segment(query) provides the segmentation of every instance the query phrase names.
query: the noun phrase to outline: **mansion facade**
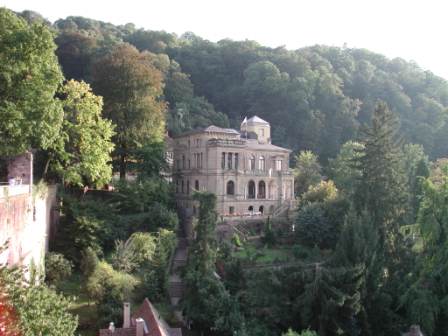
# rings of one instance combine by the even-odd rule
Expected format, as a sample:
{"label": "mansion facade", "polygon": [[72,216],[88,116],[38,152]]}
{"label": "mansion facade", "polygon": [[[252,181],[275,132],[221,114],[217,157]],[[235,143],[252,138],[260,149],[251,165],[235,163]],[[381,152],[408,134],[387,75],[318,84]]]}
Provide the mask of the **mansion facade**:
{"label": "mansion facade", "polygon": [[179,205],[195,214],[197,206],[192,197],[194,190],[213,192],[217,198],[217,213],[222,216],[234,216],[273,215],[280,209],[291,205],[294,198],[294,178],[289,165],[290,150],[271,144],[270,124],[258,117],[243,120],[239,131],[232,129],[210,126],[204,129],[185,133],[175,137],[173,143],[173,180],[176,190],[176,198]]}

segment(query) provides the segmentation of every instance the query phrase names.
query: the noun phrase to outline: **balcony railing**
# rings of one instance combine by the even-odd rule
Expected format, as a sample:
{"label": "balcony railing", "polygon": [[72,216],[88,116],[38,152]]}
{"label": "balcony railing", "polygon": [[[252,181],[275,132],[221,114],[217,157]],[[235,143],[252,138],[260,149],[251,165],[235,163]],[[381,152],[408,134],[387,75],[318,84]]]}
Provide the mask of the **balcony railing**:
{"label": "balcony railing", "polygon": [[244,146],[245,144],[245,140],[235,139],[212,139],[208,140],[208,145],[211,146]]}
{"label": "balcony railing", "polygon": [[270,169],[272,170],[266,169],[268,170],[246,170],[242,171],[243,174],[251,176],[267,176],[271,177],[278,176],[290,176],[294,173],[293,172],[291,169],[278,171],[274,170]]}

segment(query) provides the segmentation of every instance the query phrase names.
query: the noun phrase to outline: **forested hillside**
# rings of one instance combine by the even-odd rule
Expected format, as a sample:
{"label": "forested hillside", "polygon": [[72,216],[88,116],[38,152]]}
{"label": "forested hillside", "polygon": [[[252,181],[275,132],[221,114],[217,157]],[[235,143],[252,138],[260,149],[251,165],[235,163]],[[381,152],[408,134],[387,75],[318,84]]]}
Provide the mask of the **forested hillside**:
{"label": "forested hillside", "polygon": [[[10,335],[95,335],[112,320],[121,326],[123,301],[141,302],[147,296],[169,322],[182,323],[186,318],[189,335],[238,336],[309,336],[358,335],[379,336],[399,335],[417,323],[427,335],[448,335],[448,159],[448,82],[415,64],[399,59],[391,60],[367,50],[317,46],[293,50],[264,47],[255,42],[225,40],[213,43],[188,32],[181,37],[164,32],[138,29],[132,24],[118,26],[81,17],[71,17],[51,23],[35,12],[16,13],[0,7],[0,173],[10,158],[33,148],[35,181],[60,184],[59,223],[45,261],[45,271],[23,287],[22,271],[0,265],[0,309],[7,313],[0,317],[0,328],[12,326]],[[173,135],[210,124],[238,128],[243,117],[256,114],[272,124],[273,142],[293,149],[296,207],[285,209],[285,214],[241,217],[228,240],[217,234],[218,226],[232,225],[216,212],[217,196],[206,191],[191,191],[198,204],[198,213],[193,220],[194,238],[187,242],[181,228],[188,221],[177,213],[175,189],[167,176],[164,142],[166,129]],[[183,291],[179,302],[170,301],[170,271],[179,266],[175,291]],[[182,246],[182,265],[174,266],[177,246]],[[72,303],[63,296],[77,296]],[[120,180],[112,178],[119,171]]]}
{"label": "forested hillside", "polygon": [[156,60],[155,65],[164,75],[164,98],[169,105],[168,129],[174,133],[210,124],[238,126],[244,116],[256,114],[272,123],[274,142],[296,150],[309,149],[317,153],[323,162],[336,155],[341,145],[350,139],[357,138],[360,124],[369,122],[377,99],[387,102],[390,108],[399,115],[403,137],[408,142],[422,144],[431,158],[442,157],[448,153],[448,148],[444,145],[448,140],[448,84],[445,80],[419,68],[417,64],[399,59],[391,59],[367,50],[320,46],[308,47],[293,51],[282,48],[267,48],[254,41],[223,40],[216,43],[205,40],[193,33],[186,33],[180,37],[165,32],[136,29],[134,25],[118,26],[81,17],[70,17],[55,22],[54,27],[57,31],[58,56],[66,77],[92,81],[92,68],[98,58],[122,42],[130,43],[139,50],[151,52]]}

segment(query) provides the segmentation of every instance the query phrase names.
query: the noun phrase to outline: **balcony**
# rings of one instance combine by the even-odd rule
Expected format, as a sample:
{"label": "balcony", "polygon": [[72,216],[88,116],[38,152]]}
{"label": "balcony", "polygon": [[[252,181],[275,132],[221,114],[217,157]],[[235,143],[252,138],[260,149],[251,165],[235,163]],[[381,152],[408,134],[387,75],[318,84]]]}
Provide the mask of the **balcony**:
{"label": "balcony", "polygon": [[212,139],[208,140],[208,146],[212,146],[233,147],[237,146],[238,147],[244,147],[246,142],[244,141],[246,140],[236,139]]}
{"label": "balcony", "polygon": [[245,170],[241,172],[245,175],[252,176],[256,176],[271,177],[275,175],[271,173],[273,172],[269,170]]}
{"label": "balcony", "polygon": [[256,169],[258,170],[245,170],[241,172],[244,174],[250,176],[265,176],[269,177],[282,176],[291,176],[293,175],[293,171],[291,169],[278,171],[270,169],[264,170],[260,170]]}

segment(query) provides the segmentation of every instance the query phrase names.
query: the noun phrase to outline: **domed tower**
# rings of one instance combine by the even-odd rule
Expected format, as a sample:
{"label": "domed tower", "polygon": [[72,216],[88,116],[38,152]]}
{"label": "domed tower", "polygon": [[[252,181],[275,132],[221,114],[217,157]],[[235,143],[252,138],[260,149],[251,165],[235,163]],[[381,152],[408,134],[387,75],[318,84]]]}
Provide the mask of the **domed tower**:
{"label": "domed tower", "polygon": [[243,136],[247,138],[254,138],[258,139],[259,143],[271,143],[271,139],[270,124],[266,121],[262,119],[257,116],[254,116],[249,119],[245,118],[241,124],[240,130]]}

